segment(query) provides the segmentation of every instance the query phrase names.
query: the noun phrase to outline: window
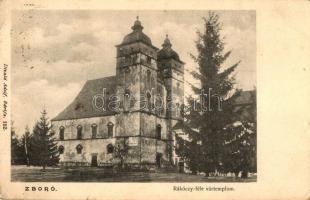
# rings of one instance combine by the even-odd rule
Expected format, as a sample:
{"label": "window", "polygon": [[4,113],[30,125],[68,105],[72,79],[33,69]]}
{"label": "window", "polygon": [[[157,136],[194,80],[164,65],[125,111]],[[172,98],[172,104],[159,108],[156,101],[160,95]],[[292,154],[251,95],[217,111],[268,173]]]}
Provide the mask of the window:
{"label": "window", "polygon": [[125,58],[125,64],[126,66],[132,64],[132,59],[130,55],[126,55]]}
{"label": "window", "polygon": [[161,126],[159,123],[156,127],[156,137],[157,139],[161,139]]}
{"label": "window", "polygon": [[138,62],[138,56],[139,55],[135,54],[133,55],[132,56],[133,64],[139,63]]}
{"label": "window", "polygon": [[97,125],[96,124],[92,124],[91,129],[92,127],[92,138],[96,138],[97,132]]}
{"label": "window", "polygon": [[151,57],[147,56],[147,64],[151,64]]}
{"label": "window", "polygon": [[60,140],[64,140],[64,131],[65,129],[62,125],[59,129],[59,138]]}
{"label": "window", "polygon": [[126,88],[124,92],[125,97],[130,97],[131,93],[130,89],[128,88]]}
{"label": "window", "polygon": [[130,75],[131,71],[128,67],[126,70],[125,68],[124,74],[125,86],[127,89],[130,85],[131,79]]}
{"label": "window", "polygon": [[82,127],[83,126],[79,125],[77,127],[77,139],[82,139]]}
{"label": "window", "polygon": [[149,92],[146,93],[147,101],[147,107],[150,111],[152,109],[151,100],[151,93]]}
{"label": "window", "polygon": [[151,71],[149,70],[147,70],[147,78],[146,83],[147,87],[149,87],[150,89],[151,85]]}
{"label": "window", "polygon": [[63,154],[64,152],[64,145],[63,147],[62,145],[58,147],[59,154]]}
{"label": "window", "polygon": [[109,122],[107,126],[108,128],[108,137],[113,137],[113,130],[114,124],[111,122]]}
{"label": "window", "polygon": [[113,145],[112,144],[108,144],[107,147],[107,152],[108,154],[113,153],[114,149]]}
{"label": "window", "polygon": [[77,154],[81,154],[82,152],[83,146],[80,144],[76,146],[76,148]]}
{"label": "window", "polygon": [[131,95],[130,97],[131,93],[129,88],[128,87],[126,90],[125,88],[124,97],[124,101],[123,102],[124,106],[122,107],[124,107],[124,111],[128,111],[128,109],[130,106],[131,101],[130,103]]}

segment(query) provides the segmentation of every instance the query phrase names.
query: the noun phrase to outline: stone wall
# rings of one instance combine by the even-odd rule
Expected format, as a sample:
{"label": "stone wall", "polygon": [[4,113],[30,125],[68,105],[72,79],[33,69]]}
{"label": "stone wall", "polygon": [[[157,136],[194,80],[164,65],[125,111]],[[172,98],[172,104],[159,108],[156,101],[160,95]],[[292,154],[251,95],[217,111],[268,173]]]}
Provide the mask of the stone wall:
{"label": "stone wall", "polygon": [[[91,163],[92,155],[97,155],[97,162],[99,166],[104,165],[107,163],[111,163],[113,157],[112,153],[107,153],[107,146],[110,144],[114,145],[115,141],[115,138],[110,138],[108,139],[98,139],[76,140],[71,140],[59,141],[58,143],[59,147],[60,145],[64,146],[64,153],[60,155],[60,162],[68,162],[77,163],[75,162],[87,163],[88,167]],[[77,150],[76,149],[77,145],[81,145],[83,148],[81,154],[77,154]]]}
{"label": "stone wall", "polygon": [[166,143],[165,141],[155,139],[151,138],[147,138],[141,137],[141,163],[145,163],[154,164],[156,163],[156,154],[159,153],[162,155],[162,161],[168,161]]}
{"label": "stone wall", "polygon": [[53,125],[52,129],[56,134],[56,138],[59,139],[59,137],[60,127],[64,127],[64,140],[68,140],[77,139],[77,127],[80,126],[82,127],[82,139],[88,139],[92,138],[92,133],[91,126],[93,125],[97,125],[97,133],[96,138],[108,138],[108,124],[111,123],[114,125],[113,130],[113,137],[115,134],[116,122],[114,114],[113,116],[95,117],[91,118],[77,119],[70,120],[52,121],[52,125]]}
{"label": "stone wall", "polygon": [[117,115],[116,116],[116,130],[115,128],[116,134],[115,134],[117,137],[122,136],[135,136],[139,135],[140,131],[140,112],[128,112],[124,113],[121,113]]}
{"label": "stone wall", "polygon": [[[156,154],[160,152],[162,161],[167,161],[167,144],[165,141],[155,139],[156,133],[156,124],[160,124],[162,128],[162,139],[167,139],[167,120],[158,118],[154,115],[145,113],[133,112],[135,113],[127,113],[115,116],[98,117],[73,120],[53,121],[53,130],[59,146],[64,146],[64,152],[60,156],[60,162],[63,164],[90,166],[92,161],[92,157],[96,156],[98,166],[104,166],[109,163],[113,163],[113,153],[108,153],[107,148],[109,144],[115,145],[119,142],[126,140],[129,147],[128,155],[125,161],[128,164],[134,164],[147,163],[155,165],[156,163]],[[108,137],[107,132],[108,134],[107,123],[114,123],[113,133],[113,137]],[[91,125],[96,124],[98,128],[96,138],[92,138],[92,132]],[[82,139],[77,139],[77,127],[82,126]],[[64,140],[59,140],[60,127],[64,127]],[[81,154],[78,154],[77,149],[78,145],[82,146]],[[141,120],[141,124],[142,136],[139,136],[140,126],[140,118]]]}
{"label": "stone wall", "polygon": [[[58,141],[58,146],[62,145],[64,148],[64,153],[60,155],[60,162],[69,162],[86,163],[90,166],[92,155],[97,155],[97,162],[99,166],[101,162],[102,163],[110,162],[112,155],[107,153],[107,145],[111,144],[114,145],[115,141],[115,124],[115,116],[107,116],[103,117],[99,117],[79,119],[72,120],[52,121],[52,130],[56,133],[55,136]],[[112,137],[108,137],[108,124],[110,123],[114,124]],[[82,127],[82,139],[77,139],[77,129],[78,125]],[[97,125],[97,133],[95,138],[92,138],[92,125]],[[64,127],[64,140],[60,140],[60,127]],[[76,148],[78,145],[82,145],[82,151],[79,155]]]}

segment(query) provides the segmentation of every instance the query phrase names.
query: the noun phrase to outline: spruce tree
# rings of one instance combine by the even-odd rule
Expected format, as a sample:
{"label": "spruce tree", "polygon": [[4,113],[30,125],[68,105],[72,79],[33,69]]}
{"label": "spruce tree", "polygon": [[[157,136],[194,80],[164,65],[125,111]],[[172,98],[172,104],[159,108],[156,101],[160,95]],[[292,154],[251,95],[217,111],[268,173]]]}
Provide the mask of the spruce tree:
{"label": "spruce tree", "polygon": [[52,127],[47,117],[47,113],[44,109],[41,114],[40,120],[37,122],[33,130],[32,137],[31,135],[30,150],[30,155],[31,163],[34,165],[42,166],[44,171],[46,167],[47,166],[52,166],[57,164],[59,160],[59,155],[58,151],[57,144],[55,141],[54,133],[51,130]]}
{"label": "spruce tree", "polygon": [[193,92],[199,97],[198,102],[196,97],[190,97],[187,99],[190,109],[185,109],[184,114],[183,130],[188,135],[188,139],[177,138],[182,141],[183,147],[187,152],[182,156],[192,172],[205,172],[207,177],[210,173],[220,169],[222,164],[221,160],[223,156],[224,132],[225,127],[232,122],[233,116],[233,102],[239,92],[234,92],[234,78],[232,74],[240,62],[228,67],[222,65],[230,55],[231,51],[225,52],[223,39],[220,34],[222,25],[220,24],[218,15],[212,12],[210,12],[207,18],[203,18],[204,22],[204,28],[203,32],[197,32],[198,38],[196,42],[196,47],[198,51],[198,56],[192,55],[193,60],[198,64],[198,71],[191,72],[192,76],[200,82],[199,87],[192,85]]}

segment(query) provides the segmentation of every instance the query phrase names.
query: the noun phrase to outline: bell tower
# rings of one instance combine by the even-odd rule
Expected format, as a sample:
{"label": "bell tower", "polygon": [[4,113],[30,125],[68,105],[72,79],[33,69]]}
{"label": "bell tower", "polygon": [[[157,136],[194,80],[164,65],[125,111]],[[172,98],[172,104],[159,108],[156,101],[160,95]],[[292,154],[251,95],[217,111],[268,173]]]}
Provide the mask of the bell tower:
{"label": "bell tower", "polygon": [[143,33],[143,27],[138,16],[132,27],[131,26],[132,32],[125,36],[121,44],[116,46],[117,52],[116,61],[117,97],[119,101],[119,109],[116,116],[116,128],[115,126],[116,137],[127,139],[131,145],[130,148],[131,154],[129,163],[142,163],[144,158],[141,152],[144,151],[148,152],[148,150],[143,150],[144,146],[148,146],[148,143],[145,143],[146,138],[151,137],[155,137],[156,118],[155,115],[154,103],[156,94],[157,80],[157,63],[156,61],[158,48],[153,46],[151,40],[147,35]]}
{"label": "bell tower", "polygon": [[[122,93],[126,96],[121,101],[122,107],[124,112],[130,111],[134,111],[143,110],[147,112],[152,112],[152,105],[150,105],[153,101],[153,96],[156,89],[157,71],[156,54],[157,48],[153,46],[149,37],[142,32],[143,28],[143,27],[138,17],[131,28],[133,31],[129,34],[125,36],[121,44],[116,46],[117,50],[117,58],[116,74],[118,82],[117,86],[118,88],[118,92]],[[138,100],[143,103],[138,104],[134,102],[138,101]],[[149,105],[143,104],[144,99]],[[130,100],[129,97],[133,97]]]}
{"label": "bell tower", "polygon": [[180,60],[179,55],[172,49],[172,45],[167,34],[161,49],[158,53],[157,59],[158,67],[158,72],[160,76],[163,80],[167,93],[166,103],[167,103],[166,109],[167,127],[167,148],[168,158],[170,162],[175,164],[173,159],[174,153],[173,148],[173,144],[172,144],[175,139],[172,129],[178,121],[183,120],[181,113],[181,110],[184,103],[184,62]]}
{"label": "bell tower", "polygon": [[161,49],[158,53],[158,66],[159,72],[163,78],[164,82],[167,92],[167,117],[170,119],[179,120],[182,118],[181,113],[181,107],[184,103],[184,62],[180,60],[179,55],[172,49],[172,45],[167,34]]}

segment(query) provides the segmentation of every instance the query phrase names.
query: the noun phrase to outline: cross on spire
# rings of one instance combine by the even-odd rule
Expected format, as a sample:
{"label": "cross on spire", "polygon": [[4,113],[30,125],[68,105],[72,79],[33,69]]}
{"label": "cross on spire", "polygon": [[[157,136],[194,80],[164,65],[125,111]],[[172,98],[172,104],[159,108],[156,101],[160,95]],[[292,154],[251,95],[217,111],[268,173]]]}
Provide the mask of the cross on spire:
{"label": "cross on spire", "polygon": [[142,27],[140,20],[139,22],[139,16],[136,16],[136,19],[133,26],[132,27],[133,30],[137,31],[141,31],[143,29],[143,25]]}

